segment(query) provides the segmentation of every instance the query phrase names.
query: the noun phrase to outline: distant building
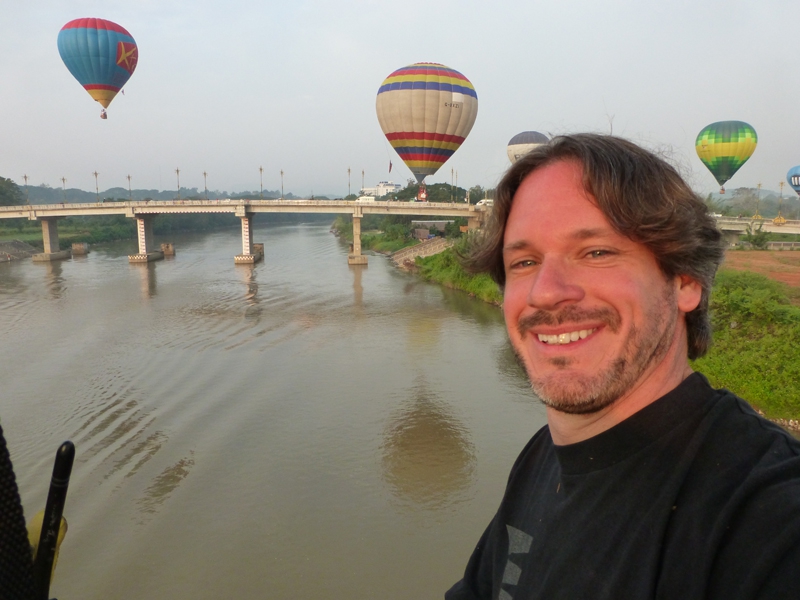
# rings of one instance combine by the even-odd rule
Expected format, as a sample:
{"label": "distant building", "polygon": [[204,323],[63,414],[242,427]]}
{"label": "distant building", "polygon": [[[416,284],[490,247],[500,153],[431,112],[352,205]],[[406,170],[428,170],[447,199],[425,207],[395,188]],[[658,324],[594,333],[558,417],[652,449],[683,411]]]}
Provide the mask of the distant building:
{"label": "distant building", "polygon": [[383,181],[378,183],[375,187],[364,188],[360,191],[362,196],[369,196],[382,197],[388,194],[399,192],[403,187],[402,185],[394,183],[390,181]]}

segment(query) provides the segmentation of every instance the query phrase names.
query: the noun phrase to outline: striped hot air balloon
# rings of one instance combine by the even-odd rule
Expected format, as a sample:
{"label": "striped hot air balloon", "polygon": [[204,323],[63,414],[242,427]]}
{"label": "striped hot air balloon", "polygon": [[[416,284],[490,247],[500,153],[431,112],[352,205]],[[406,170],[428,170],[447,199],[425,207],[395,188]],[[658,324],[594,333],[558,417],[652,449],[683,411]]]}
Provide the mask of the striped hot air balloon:
{"label": "striped hot air balloon", "polygon": [[128,31],[119,25],[108,20],[93,18],[81,18],[68,22],[59,33],[57,43],[60,56],[70,72],[94,99],[106,109],[134,72],[138,61],[138,46]]}
{"label": "striped hot air balloon", "polygon": [[757,135],[753,127],[743,121],[721,121],[706,126],[698,135],[696,141],[696,150],[699,157],[721,186],[721,193],[724,193],[724,185],[749,158],[753,153],[757,144]]}
{"label": "striped hot air balloon", "polygon": [[376,103],[377,116],[382,130],[393,147],[420,184],[426,176],[434,174],[462,144],[474,124],[478,106],[477,94],[471,82],[458,71],[436,63],[416,63],[397,70],[390,74],[379,88]]}

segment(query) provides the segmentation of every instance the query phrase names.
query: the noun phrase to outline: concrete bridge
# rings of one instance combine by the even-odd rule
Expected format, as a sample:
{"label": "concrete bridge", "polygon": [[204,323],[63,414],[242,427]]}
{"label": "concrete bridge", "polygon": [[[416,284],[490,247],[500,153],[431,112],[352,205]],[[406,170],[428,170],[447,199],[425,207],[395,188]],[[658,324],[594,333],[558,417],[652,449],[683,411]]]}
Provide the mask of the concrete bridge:
{"label": "concrete bridge", "polygon": [[[450,203],[427,203],[388,201],[379,202],[328,200],[242,200],[224,199],[220,200],[193,200],[68,203],[0,207],[0,219],[23,218],[41,222],[45,252],[34,256],[34,260],[56,260],[70,257],[70,251],[59,251],[58,219],[71,216],[120,215],[136,219],[137,226],[139,253],[128,256],[131,262],[146,262],[158,259],[173,251],[170,244],[162,244],[160,249],[156,249],[153,234],[153,221],[159,214],[230,213],[241,218],[242,253],[233,257],[236,263],[253,263],[263,258],[263,245],[254,243],[252,236],[252,220],[255,213],[315,213],[352,215],[354,242],[348,258],[349,264],[367,264],[367,257],[361,253],[361,219],[368,214],[389,214],[443,218],[466,217],[469,229],[476,229],[484,224],[492,207]],[[773,220],[748,217],[716,217],[719,228],[732,246],[750,228],[754,231],[760,226],[763,231],[800,234],[800,220],[789,220],[777,225]]]}
{"label": "concrete bridge", "polygon": [[235,263],[253,263],[263,258],[263,245],[254,243],[252,235],[252,220],[255,213],[303,213],[348,214],[352,216],[354,240],[348,259],[348,264],[367,264],[367,257],[361,253],[361,220],[364,215],[371,214],[467,218],[469,229],[479,228],[484,222],[489,210],[485,207],[465,204],[401,202],[393,201],[375,202],[330,200],[224,200],[129,201],[125,202],[69,203],[0,207],[0,219],[23,218],[41,222],[45,252],[34,256],[34,260],[46,261],[68,258],[71,251],[60,251],[58,236],[58,219],[71,216],[121,215],[136,219],[139,252],[129,256],[129,262],[146,262],[159,259],[172,251],[171,244],[162,244],[160,249],[156,249],[153,234],[153,221],[159,214],[230,213],[241,218],[242,254],[234,256]]}
{"label": "concrete bridge", "polygon": [[738,242],[741,235],[746,234],[749,228],[754,232],[760,227],[764,232],[800,234],[800,220],[785,220],[785,222],[780,224],[776,223],[771,219],[761,219],[750,217],[716,217],[717,224],[728,242],[732,245]]}

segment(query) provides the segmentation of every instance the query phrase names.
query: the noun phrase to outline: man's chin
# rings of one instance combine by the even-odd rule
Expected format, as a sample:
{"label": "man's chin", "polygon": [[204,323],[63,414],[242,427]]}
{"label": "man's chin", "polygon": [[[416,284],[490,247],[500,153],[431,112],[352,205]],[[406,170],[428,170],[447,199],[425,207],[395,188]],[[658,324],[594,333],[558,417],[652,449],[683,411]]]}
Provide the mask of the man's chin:
{"label": "man's chin", "polygon": [[581,382],[572,376],[567,379],[560,377],[552,377],[545,381],[531,378],[532,389],[537,396],[548,408],[567,414],[591,414],[601,411],[616,402],[621,395],[612,392],[609,385],[598,385],[600,382]]}

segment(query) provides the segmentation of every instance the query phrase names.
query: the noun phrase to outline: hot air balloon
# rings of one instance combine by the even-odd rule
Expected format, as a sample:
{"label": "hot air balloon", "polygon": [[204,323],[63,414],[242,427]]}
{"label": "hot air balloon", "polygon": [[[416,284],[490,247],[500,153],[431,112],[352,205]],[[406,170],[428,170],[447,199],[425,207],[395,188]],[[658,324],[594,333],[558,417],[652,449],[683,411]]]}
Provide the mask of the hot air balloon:
{"label": "hot air balloon", "polygon": [[105,110],[133,73],[138,62],[138,48],[135,41],[128,31],[119,25],[110,21],[94,18],[81,18],[69,22],[59,32],[57,44],[62,59],[70,72],[95,100],[103,106],[100,118],[105,118]]}
{"label": "hot air balloon", "polygon": [[753,153],[757,144],[757,135],[753,127],[743,121],[723,121],[709,124],[698,135],[696,141],[696,150],[699,157],[721,186],[720,192],[724,193],[724,185],[749,158]]}
{"label": "hot air balloon", "polygon": [[550,139],[545,135],[535,131],[525,131],[516,135],[508,142],[507,151],[508,158],[513,165],[517,160],[537,146],[548,143]]}
{"label": "hot air balloon", "polygon": [[797,194],[800,195],[800,165],[790,168],[787,174],[787,181]]}
{"label": "hot air balloon", "polygon": [[424,177],[434,174],[462,144],[473,126],[477,114],[478,102],[474,87],[466,77],[457,71],[437,63],[416,63],[397,70],[390,74],[379,88],[376,103],[377,116],[381,127],[388,140],[424,189]]}

